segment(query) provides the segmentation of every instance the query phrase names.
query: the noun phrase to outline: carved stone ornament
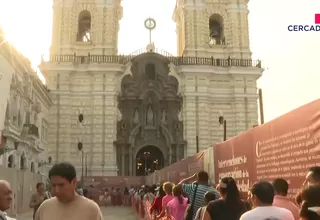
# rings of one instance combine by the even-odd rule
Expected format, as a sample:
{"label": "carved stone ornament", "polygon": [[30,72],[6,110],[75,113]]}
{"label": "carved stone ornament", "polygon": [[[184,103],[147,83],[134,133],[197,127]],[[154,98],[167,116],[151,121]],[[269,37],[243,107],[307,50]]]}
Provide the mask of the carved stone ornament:
{"label": "carved stone ornament", "polygon": [[162,111],[161,118],[162,116],[161,120],[164,124],[165,123],[167,119],[167,116],[166,109],[163,109]]}
{"label": "carved stone ornament", "polygon": [[133,119],[134,124],[139,124],[139,111],[136,109],[135,108]]}
{"label": "carved stone ornament", "polygon": [[147,110],[147,114],[146,123],[148,125],[154,125],[154,113],[152,109],[151,105],[149,105]]}
{"label": "carved stone ornament", "polygon": [[[118,97],[118,108],[122,115],[122,119],[118,118],[117,129],[117,138],[115,145],[117,149],[123,149],[116,152],[120,154],[124,150],[122,146],[130,146],[132,150],[128,151],[128,159],[117,156],[117,162],[120,174],[124,176],[129,175],[135,175],[135,166],[131,165],[137,160],[137,155],[138,151],[147,146],[152,146],[159,149],[164,158],[169,158],[169,151],[173,144],[185,144],[182,131],[176,137],[175,124],[181,123],[178,118],[178,114],[181,110],[182,106],[182,99],[178,94],[177,88],[179,87],[178,80],[173,75],[169,75],[170,67],[174,68],[167,59],[156,53],[145,53],[134,58],[124,71],[128,73],[121,79],[121,90]],[[152,78],[147,70],[152,65],[154,69]],[[123,132],[122,124],[126,124],[126,128]],[[128,74],[129,70],[129,66],[132,74]],[[167,160],[160,164],[167,164]],[[176,161],[177,159],[171,161]]]}

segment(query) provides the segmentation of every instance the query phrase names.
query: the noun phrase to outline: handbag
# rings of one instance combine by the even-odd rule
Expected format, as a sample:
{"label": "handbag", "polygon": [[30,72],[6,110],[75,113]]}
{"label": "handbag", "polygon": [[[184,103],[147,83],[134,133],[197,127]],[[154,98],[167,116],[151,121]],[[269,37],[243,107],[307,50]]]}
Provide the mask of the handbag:
{"label": "handbag", "polygon": [[186,212],[185,213],[184,220],[193,220],[192,217],[193,219],[194,206],[196,194],[198,186],[197,182],[193,193],[193,199],[187,208]]}

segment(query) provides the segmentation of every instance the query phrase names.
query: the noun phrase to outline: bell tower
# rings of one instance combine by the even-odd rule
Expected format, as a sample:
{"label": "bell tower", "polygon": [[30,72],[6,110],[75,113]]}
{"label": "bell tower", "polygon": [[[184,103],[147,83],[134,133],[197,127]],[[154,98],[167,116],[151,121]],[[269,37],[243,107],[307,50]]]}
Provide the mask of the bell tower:
{"label": "bell tower", "polygon": [[118,52],[118,42],[119,22],[123,14],[123,10],[121,4],[121,0],[54,0],[53,7],[53,20],[52,43],[50,51],[50,55],[66,55],[75,54],[81,56],[85,56],[89,54],[96,55],[116,55]]}
{"label": "bell tower", "polygon": [[176,27],[178,47],[178,56],[199,57],[212,57],[216,59],[226,59],[230,57],[234,59],[251,59],[251,52],[249,47],[248,12],[249,12],[247,6],[248,0],[177,0],[175,9],[173,14],[173,18],[176,23]]}

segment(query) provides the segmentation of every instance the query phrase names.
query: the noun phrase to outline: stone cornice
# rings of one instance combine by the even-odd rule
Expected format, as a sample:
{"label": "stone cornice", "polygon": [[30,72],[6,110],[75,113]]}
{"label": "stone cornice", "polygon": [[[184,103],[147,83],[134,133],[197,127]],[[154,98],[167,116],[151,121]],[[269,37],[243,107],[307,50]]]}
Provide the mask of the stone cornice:
{"label": "stone cornice", "polygon": [[117,92],[107,91],[84,91],[78,92],[80,91],[75,92],[67,90],[52,90],[51,93],[57,95],[63,95],[68,96],[72,95],[83,96],[103,96],[103,95],[107,97],[114,97],[118,94]]}
{"label": "stone cornice", "polygon": [[81,64],[75,65],[71,63],[41,63],[43,64],[39,65],[40,70],[46,74],[50,72],[63,72],[67,73],[72,72],[123,72],[124,70],[124,66],[126,65],[118,64]]}
{"label": "stone cornice", "polygon": [[184,65],[186,66],[182,66],[176,67],[177,73],[179,75],[183,75],[188,76],[186,75],[201,76],[207,76],[213,74],[219,75],[244,76],[253,76],[257,79],[261,76],[264,69],[263,69],[256,67],[226,67],[204,66],[188,65]]}
{"label": "stone cornice", "polygon": [[243,98],[253,99],[257,99],[258,98],[258,94],[243,94],[225,93],[216,93],[198,92],[184,92],[183,94],[184,98],[185,96],[189,98],[194,97],[206,97],[211,100],[213,101],[218,99],[225,100],[231,100]]}

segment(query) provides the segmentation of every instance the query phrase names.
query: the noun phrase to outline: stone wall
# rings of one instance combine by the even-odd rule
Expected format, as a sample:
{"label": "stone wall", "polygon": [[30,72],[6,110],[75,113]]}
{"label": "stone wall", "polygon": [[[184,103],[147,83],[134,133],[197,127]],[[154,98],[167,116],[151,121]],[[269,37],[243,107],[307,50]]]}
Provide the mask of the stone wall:
{"label": "stone wall", "polygon": [[20,213],[31,211],[29,207],[29,202],[32,194],[36,192],[36,185],[39,181],[45,183],[47,179],[43,176],[29,172],[25,171],[18,170],[13,168],[8,168],[0,167],[0,173],[1,179],[8,181],[11,185],[12,190],[13,194],[13,198],[12,207],[6,211],[10,216],[14,216]]}
{"label": "stone wall", "polygon": [[[83,161],[84,167],[87,163],[87,175],[106,175],[111,176],[117,174],[116,157],[113,142],[116,136],[117,109],[116,90],[116,77],[114,72],[91,72],[91,73],[79,71],[74,73],[64,72],[48,74],[48,87],[52,89],[51,96],[54,103],[50,110],[49,146],[48,153],[53,159],[53,161],[67,161],[71,162],[76,166],[78,175],[81,176],[82,164],[82,155],[78,148],[78,142],[83,143],[83,150],[84,154]],[[83,123],[78,120],[81,113],[83,117]]]}
{"label": "stone wall", "polygon": [[223,141],[223,126],[218,123],[219,116],[223,116],[227,123],[227,138],[230,138],[238,134],[251,128],[258,123],[258,107],[257,100],[258,98],[256,81],[261,74],[262,69],[254,67],[232,69],[228,67],[222,68],[210,68],[210,71],[207,66],[186,66],[181,68],[178,74],[180,79],[181,89],[181,93],[183,96],[183,111],[182,116],[184,124],[184,136],[187,142],[186,156],[190,156],[196,154],[196,136],[198,136],[199,144],[199,150],[201,151],[216,143]]}

